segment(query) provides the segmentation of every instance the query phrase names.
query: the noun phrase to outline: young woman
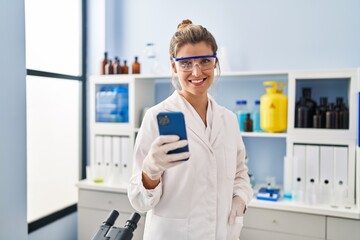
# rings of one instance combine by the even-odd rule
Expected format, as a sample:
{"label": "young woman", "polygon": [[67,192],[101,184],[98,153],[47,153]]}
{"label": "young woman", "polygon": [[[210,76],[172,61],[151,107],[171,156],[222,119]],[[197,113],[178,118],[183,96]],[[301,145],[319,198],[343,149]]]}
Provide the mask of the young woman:
{"label": "young woman", "polygon": [[[166,240],[189,239],[199,240],[204,239],[238,239],[242,226],[242,219],[247,205],[252,198],[252,194],[245,157],[245,150],[235,114],[225,108],[218,105],[208,92],[214,81],[215,68],[220,72],[219,63],[216,55],[217,47],[215,39],[207,29],[200,25],[195,25],[189,20],[184,20],[179,25],[170,42],[170,59],[174,75],[173,84],[176,89],[170,97],[148,110],[145,115],[136,140],[135,148],[133,176],[130,181],[128,196],[133,207],[140,212],[147,212],[144,234],[144,239]],[[180,140],[176,135],[159,136],[156,117],[159,112],[183,112],[185,118],[188,140]],[[167,154],[169,151],[189,145],[189,152],[172,154]],[[177,161],[188,157],[188,161]]]}

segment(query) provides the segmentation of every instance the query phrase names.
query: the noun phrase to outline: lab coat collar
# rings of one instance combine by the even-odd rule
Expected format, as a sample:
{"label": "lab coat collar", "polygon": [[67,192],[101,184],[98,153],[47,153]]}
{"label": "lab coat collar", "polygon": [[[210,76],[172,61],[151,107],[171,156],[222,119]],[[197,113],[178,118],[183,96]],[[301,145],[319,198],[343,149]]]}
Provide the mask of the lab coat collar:
{"label": "lab coat collar", "polygon": [[180,95],[178,91],[174,91],[174,93],[167,99],[169,100],[164,103],[164,107],[166,111],[172,111],[170,112],[180,111],[184,113],[185,120],[187,127],[196,134],[207,147],[212,151],[212,147],[221,131],[221,127],[223,123],[223,111],[213,98],[208,94],[208,98],[213,108],[213,112],[212,131],[211,135],[210,140],[206,137],[203,123],[200,117],[192,106]]}

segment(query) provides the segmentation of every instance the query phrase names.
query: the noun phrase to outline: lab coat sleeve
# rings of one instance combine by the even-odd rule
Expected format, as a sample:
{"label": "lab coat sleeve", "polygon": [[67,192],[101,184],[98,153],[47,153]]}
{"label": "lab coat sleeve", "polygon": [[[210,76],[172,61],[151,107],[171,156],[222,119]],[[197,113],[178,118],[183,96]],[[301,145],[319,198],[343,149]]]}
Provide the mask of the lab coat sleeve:
{"label": "lab coat sleeve", "polygon": [[149,151],[151,145],[154,140],[158,135],[158,128],[156,124],[156,118],[150,108],[146,113],[140,129],[137,136],[134,149],[134,157],[133,172],[130,181],[128,189],[128,197],[130,202],[134,209],[140,212],[146,212],[156,206],[159,201],[162,194],[162,180],[159,184],[155,189],[145,189],[142,182],[142,167],[143,161],[147,155]]}
{"label": "lab coat sleeve", "polygon": [[251,187],[250,180],[248,173],[247,161],[246,152],[245,146],[238,127],[236,117],[235,119],[235,123],[234,125],[237,133],[237,162],[235,179],[234,184],[233,196],[237,195],[238,196],[243,199],[246,205],[250,202],[253,196],[253,191]]}

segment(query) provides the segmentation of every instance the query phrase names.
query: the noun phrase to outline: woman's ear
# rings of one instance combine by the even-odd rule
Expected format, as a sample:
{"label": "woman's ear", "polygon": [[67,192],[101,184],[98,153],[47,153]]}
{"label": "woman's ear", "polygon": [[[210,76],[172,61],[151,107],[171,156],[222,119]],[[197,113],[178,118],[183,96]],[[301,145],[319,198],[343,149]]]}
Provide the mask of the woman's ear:
{"label": "woman's ear", "polygon": [[176,66],[175,67],[175,62],[173,61],[172,60],[171,65],[172,69],[174,73],[177,73]]}

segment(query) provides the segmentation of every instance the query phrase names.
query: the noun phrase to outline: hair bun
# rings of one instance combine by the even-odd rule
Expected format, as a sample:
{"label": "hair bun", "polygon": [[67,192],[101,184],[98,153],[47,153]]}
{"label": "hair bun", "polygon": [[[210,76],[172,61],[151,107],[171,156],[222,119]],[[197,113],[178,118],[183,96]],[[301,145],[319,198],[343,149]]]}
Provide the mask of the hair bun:
{"label": "hair bun", "polygon": [[182,20],[182,21],[177,27],[177,29],[182,29],[191,24],[192,24],[192,21],[188,19],[186,19]]}

